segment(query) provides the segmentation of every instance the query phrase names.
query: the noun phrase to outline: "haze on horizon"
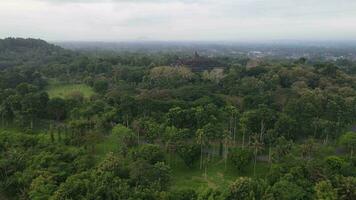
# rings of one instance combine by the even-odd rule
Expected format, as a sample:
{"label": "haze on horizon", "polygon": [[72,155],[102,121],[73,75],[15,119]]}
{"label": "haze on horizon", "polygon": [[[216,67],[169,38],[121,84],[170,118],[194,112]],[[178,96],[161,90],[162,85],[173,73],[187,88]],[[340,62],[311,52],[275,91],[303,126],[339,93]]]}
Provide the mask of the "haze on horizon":
{"label": "haze on horizon", "polygon": [[148,41],[152,40],[159,41],[252,41],[287,40],[356,40],[356,0],[346,0],[263,0],[0,0],[0,38],[11,37],[31,37],[54,41]]}

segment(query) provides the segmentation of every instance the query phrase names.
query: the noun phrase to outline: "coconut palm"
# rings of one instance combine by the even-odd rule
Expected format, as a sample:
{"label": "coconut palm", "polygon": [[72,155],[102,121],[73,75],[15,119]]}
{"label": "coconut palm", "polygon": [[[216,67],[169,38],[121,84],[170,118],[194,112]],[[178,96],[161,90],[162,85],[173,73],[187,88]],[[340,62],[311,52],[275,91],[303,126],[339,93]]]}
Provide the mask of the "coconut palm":
{"label": "coconut palm", "polygon": [[256,170],[257,156],[258,152],[262,150],[263,148],[263,143],[259,140],[259,136],[256,134],[255,133],[252,137],[252,141],[251,146],[254,150],[254,177],[256,174]]}

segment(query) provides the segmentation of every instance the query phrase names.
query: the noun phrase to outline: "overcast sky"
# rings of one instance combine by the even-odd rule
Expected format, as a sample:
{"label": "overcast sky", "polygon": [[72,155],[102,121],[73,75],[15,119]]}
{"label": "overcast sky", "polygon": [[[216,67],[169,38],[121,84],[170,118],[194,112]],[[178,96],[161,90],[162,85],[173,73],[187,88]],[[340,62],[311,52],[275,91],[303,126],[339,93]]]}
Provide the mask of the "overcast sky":
{"label": "overcast sky", "polygon": [[54,41],[110,41],[139,40],[224,41],[304,40],[356,40],[356,0],[0,0],[0,38],[9,37],[31,37]]}

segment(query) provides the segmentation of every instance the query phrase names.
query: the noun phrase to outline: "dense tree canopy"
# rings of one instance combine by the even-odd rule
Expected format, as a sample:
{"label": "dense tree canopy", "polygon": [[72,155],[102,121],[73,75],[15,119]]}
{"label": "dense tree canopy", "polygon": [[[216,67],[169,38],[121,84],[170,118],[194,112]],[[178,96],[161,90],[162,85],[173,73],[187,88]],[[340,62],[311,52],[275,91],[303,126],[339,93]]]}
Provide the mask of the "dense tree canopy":
{"label": "dense tree canopy", "polygon": [[[217,56],[203,59],[206,66],[200,66],[196,57],[164,52],[147,53],[105,52],[94,55],[89,52],[73,52],[39,40],[10,38],[0,41],[0,194],[15,199],[158,199],[177,200],[268,199],[356,199],[355,188],[356,169],[354,152],[356,134],[353,129],[356,123],[356,80],[353,61],[339,60],[330,63],[323,60],[293,59],[268,59],[255,65],[247,57],[235,56]],[[63,89],[62,85],[73,86],[74,90]],[[220,66],[211,68],[215,62]]]}

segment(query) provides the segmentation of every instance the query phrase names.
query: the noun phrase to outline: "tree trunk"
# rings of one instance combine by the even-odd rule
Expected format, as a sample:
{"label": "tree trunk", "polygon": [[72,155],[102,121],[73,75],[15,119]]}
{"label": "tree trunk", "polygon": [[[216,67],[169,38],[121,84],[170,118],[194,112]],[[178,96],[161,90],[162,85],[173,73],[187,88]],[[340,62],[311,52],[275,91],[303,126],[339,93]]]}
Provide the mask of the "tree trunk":
{"label": "tree trunk", "polygon": [[244,148],[245,140],[245,131],[243,131],[242,142],[242,148]]}
{"label": "tree trunk", "polygon": [[318,126],[314,125],[314,135],[313,133],[314,137],[315,139],[316,137],[316,133],[317,127]]}
{"label": "tree trunk", "polygon": [[[229,130],[232,136],[233,131],[231,130],[233,130],[232,127],[233,115],[230,115],[229,124]],[[234,139],[235,139],[235,138],[234,137]]]}
{"label": "tree trunk", "polygon": [[54,143],[54,136],[53,129],[51,129],[50,132],[51,142]]}
{"label": "tree trunk", "polygon": [[60,127],[57,131],[58,139],[58,141],[61,141],[62,139],[61,135],[61,131]]}
{"label": "tree trunk", "polygon": [[201,150],[200,163],[200,169],[202,169],[203,161],[203,146],[201,141]]}
{"label": "tree trunk", "polygon": [[66,125],[64,127],[64,133],[65,139],[68,139],[68,129]]}
{"label": "tree trunk", "polygon": [[262,142],[262,138],[264,131],[264,120],[261,120],[261,124],[260,133],[260,139]]}
{"label": "tree trunk", "polygon": [[271,147],[269,144],[269,155],[268,158],[269,156],[268,160],[269,158],[270,169],[272,165],[271,154],[272,150],[271,152]]}
{"label": "tree trunk", "polygon": [[326,135],[325,142],[325,146],[328,142],[328,132]]}
{"label": "tree trunk", "polygon": [[350,157],[352,161],[353,158],[353,147],[351,147]]}
{"label": "tree trunk", "polygon": [[204,167],[205,167],[205,171],[204,174],[206,180],[207,178],[207,161],[206,161]]}
{"label": "tree trunk", "polygon": [[225,139],[225,143],[224,148],[225,146],[224,152],[225,167],[224,165],[226,171],[227,166],[228,151],[227,139]]}
{"label": "tree trunk", "polygon": [[220,157],[223,156],[223,145],[222,141],[220,141],[219,146],[219,155]]}
{"label": "tree trunk", "polygon": [[34,123],[32,118],[31,117],[30,125],[30,129],[33,130],[33,123]]}
{"label": "tree trunk", "polygon": [[137,144],[139,147],[140,141],[140,128],[137,132]]}
{"label": "tree trunk", "polygon": [[234,126],[233,130],[234,142],[234,146],[236,143],[236,130],[237,126],[236,128],[237,124],[236,120],[237,121],[236,117],[234,117],[234,118]]}
{"label": "tree trunk", "polygon": [[4,127],[4,114],[2,112],[2,127]]}
{"label": "tree trunk", "polygon": [[256,174],[256,170],[257,156],[257,148],[255,148],[255,153],[254,166],[254,177]]}

